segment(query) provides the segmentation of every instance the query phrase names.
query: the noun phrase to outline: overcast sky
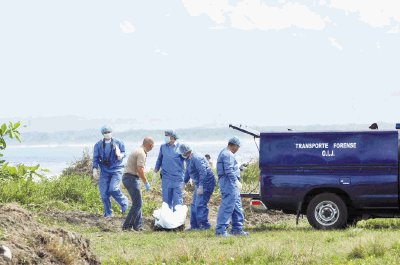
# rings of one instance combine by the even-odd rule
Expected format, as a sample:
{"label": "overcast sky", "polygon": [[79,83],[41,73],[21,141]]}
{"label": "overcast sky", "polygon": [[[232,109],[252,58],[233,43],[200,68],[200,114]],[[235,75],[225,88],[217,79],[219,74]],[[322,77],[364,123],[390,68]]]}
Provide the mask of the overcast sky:
{"label": "overcast sky", "polygon": [[245,123],[250,125],[323,124],[368,123],[377,121],[400,122],[400,0],[267,1],[253,0],[170,0],[122,1],[44,0],[4,1],[0,3],[0,118],[25,117],[44,117],[71,115],[92,119],[131,119],[152,127],[160,121],[168,121],[168,125],[178,128],[229,123]]}

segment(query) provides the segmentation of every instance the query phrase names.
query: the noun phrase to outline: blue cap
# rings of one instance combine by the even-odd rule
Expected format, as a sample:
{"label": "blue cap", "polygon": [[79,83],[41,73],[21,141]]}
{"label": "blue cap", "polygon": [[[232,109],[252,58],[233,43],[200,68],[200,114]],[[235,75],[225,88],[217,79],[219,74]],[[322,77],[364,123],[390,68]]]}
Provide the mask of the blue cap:
{"label": "blue cap", "polygon": [[179,138],[177,133],[173,130],[166,130],[165,133],[166,136],[170,136],[176,139],[177,139]]}
{"label": "blue cap", "polygon": [[236,136],[235,136],[231,138],[228,143],[236,145],[239,147],[241,146],[241,144],[240,139]]}
{"label": "blue cap", "polygon": [[108,132],[112,132],[112,130],[111,126],[105,125],[101,128],[101,133],[103,134]]}
{"label": "blue cap", "polygon": [[179,148],[179,152],[182,156],[183,155],[191,151],[192,151],[192,149],[189,145],[185,144],[180,144]]}

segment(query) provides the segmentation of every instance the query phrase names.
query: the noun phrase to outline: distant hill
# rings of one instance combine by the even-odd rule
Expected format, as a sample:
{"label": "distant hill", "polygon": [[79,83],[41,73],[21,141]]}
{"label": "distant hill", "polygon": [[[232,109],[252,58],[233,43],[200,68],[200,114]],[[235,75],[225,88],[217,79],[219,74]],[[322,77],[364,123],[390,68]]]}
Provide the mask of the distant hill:
{"label": "distant hill", "polygon": [[[23,136],[23,144],[67,144],[92,143],[101,138],[98,126],[92,129],[74,130],[80,126],[74,126],[67,130],[52,132],[26,131],[24,127],[21,131]],[[233,135],[237,135],[244,139],[253,137],[228,128],[228,124],[223,127],[206,128],[200,127],[196,128],[176,129],[181,138],[186,141],[218,141],[227,139]],[[274,131],[286,131],[290,129],[294,131],[328,131],[332,130],[349,131],[368,130],[369,124],[346,124],[344,125],[311,125],[307,126],[301,125],[275,126],[250,126],[248,127],[261,132]],[[121,131],[115,131],[114,136],[128,142],[132,142],[141,141],[142,138],[149,135],[154,137],[156,141],[163,141],[163,129],[128,129]],[[395,124],[383,123],[379,123],[379,129],[387,130],[391,130],[395,128]]]}
{"label": "distant hill", "polygon": [[[215,122],[211,121],[206,124],[200,124],[195,121],[188,118],[170,119],[160,119],[156,117],[148,118],[144,117],[140,120],[133,118],[120,118],[116,119],[104,118],[97,118],[93,119],[74,116],[60,116],[56,117],[35,117],[23,118],[19,117],[9,118],[4,118],[0,117],[0,123],[11,121],[20,121],[27,126],[20,131],[25,134],[29,132],[51,133],[83,131],[77,135],[81,136],[89,134],[91,130],[95,134],[98,132],[102,125],[107,124],[111,125],[116,132],[121,132],[147,130],[151,131],[161,131],[165,129],[172,128],[182,131],[188,130],[191,132],[198,130],[195,128],[212,128],[225,129],[233,121],[219,122]],[[355,123],[351,124],[311,125],[300,125],[290,124],[283,126],[271,126],[267,124],[244,124],[250,127],[263,131],[267,131],[271,130],[276,131],[286,130],[289,128],[295,130],[313,131],[320,130],[357,130],[368,129],[370,124],[359,124]],[[372,121],[370,123],[377,122],[380,129],[394,129],[395,124],[384,122]],[[40,137],[37,133],[35,137]]]}

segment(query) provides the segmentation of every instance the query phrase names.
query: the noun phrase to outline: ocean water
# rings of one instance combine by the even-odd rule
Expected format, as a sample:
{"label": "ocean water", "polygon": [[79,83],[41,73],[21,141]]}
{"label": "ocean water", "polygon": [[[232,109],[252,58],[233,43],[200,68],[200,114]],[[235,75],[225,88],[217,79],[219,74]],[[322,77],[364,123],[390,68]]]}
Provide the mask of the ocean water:
{"label": "ocean water", "polygon": [[[29,165],[33,165],[40,164],[42,168],[50,169],[50,172],[46,174],[49,176],[55,176],[60,174],[64,168],[73,162],[81,158],[85,149],[92,153],[94,143],[88,143],[84,144],[52,144],[48,145],[44,144],[27,144],[11,145],[3,152],[5,160],[13,164],[23,163]],[[193,150],[202,154],[211,154],[212,161],[216,162],[219,153],[227,144],[225,140],[200,141],[187,141],[186,143],[192,146]],[[239,163],[249,162],[258,158],[258,151],[254,141],[250,140],[242,140],[242,146],[236,155],[236,157]],[[148,154],[146,166],[146,170],[148,171],[154,168],[161,143],[157,141],[152,151]],[[128,154],[136,148],[141,145],[141,142],[125,142],[126,149]]]}

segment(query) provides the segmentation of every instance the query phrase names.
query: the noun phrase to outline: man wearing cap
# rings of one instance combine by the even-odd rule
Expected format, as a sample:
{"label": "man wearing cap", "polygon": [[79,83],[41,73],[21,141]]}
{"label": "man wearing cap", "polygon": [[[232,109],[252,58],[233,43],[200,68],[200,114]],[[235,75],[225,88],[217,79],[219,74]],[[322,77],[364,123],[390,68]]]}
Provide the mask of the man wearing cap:
{"label": "man wearing cap", "polygon": [[120,206],[123,213],[128,209],[128,198],[120,191],[120,183],[124,167],[123,163],[123,159],[125,156],[125,147],[122,141],[112,138],[112,128],[109,126],[104,126],[100,129],[104,139],[97,142],[94,147],[93,156],[93,175],[94,179],[98,179],[98,168],[100,168],[99,189],[104,208],[104,217],[112,217],[111,200],[111,196],[115,199]]}
{"label": "man wearing cap", "polygon": [[218,213],[216,231],[216,235],[225,236],[231,236],[228,232],[228,228],[230,221],[232,225],[231,234],[234,235],[248,235],[248,233],[243,230],[244,220],[244,215],[240,196],[240,192],[242,185],[240,182],[240,172],[239,167],[234,155],[240,149],[240,142],[239,138],[235,136],[228,141],[228,146],[221,151],[217,160],[217,171],[221,195],[221,204]]}
{"label": "man wearing cap", "polygon": [[208,207],[208,203],[216,185],[215,177],[205,156],[204,156],[192,151],[192,148],[186,144],[180,144],[179,150],[183,158],[186,159],[186,168],[184,182],[187,183],[191,177],[195,187],[190,211],[190,221],[191,229],[193,230],[197,229],[202,230],[210,229],[211,225],[208,221],[208,215],[209,211]]}
{"label": "man wearing cap", "polygon": [[155,167],[154,172],[157,173],[161,168],[162,182],[162,196],[163,202],[166,202],[173,211],[176,205],[183,204],[183,191],[184,165],[184,161],[183,157],[179,154],[179,143],[177,143],[178,136],[176,132],[172,130],[166,130],[164,136],[165,134],[165,143],[161,145],[157,161]]}

